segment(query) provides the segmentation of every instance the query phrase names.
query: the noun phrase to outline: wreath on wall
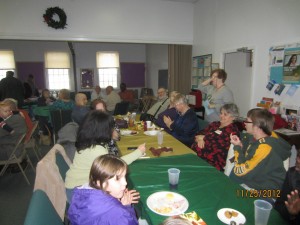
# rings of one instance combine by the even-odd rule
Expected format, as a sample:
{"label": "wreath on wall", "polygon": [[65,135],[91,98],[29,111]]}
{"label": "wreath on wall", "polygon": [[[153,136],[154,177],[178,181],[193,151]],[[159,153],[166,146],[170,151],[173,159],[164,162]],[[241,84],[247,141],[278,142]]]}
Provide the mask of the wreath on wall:
{"label": "wreath on wall", "polygon": [[[67,17],[63,9],[62,9],[58,7],[49,7],[51,8],[47,8],[45,14],[43,14],[44,22],[47,23],[48,26],[53,28],[56,29],[65,29],[67,24],[66,21],[67,21]],[[59,19],[60,20],[56,20],[52,18],[56,15],[57,15]]]}

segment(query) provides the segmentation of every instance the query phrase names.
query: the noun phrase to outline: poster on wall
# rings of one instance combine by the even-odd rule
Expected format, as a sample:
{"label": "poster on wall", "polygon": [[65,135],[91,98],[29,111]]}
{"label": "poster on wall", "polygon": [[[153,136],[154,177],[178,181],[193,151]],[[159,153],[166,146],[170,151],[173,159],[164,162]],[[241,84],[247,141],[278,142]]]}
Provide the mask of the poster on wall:
{"label": "poster on wall", "polygon": [[270,79],[279,84],[300,84],[300,44],[296,44],[292,47],[274,47],[270,48],[269,54],[270,56]]}

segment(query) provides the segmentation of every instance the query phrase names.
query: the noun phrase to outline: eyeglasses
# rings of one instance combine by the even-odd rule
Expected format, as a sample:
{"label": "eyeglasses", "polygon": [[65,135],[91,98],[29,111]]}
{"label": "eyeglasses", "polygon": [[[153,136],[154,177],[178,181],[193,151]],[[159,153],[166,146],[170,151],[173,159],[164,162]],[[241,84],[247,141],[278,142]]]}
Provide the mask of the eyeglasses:
{"label": "eyeglasses", "polygon": [[244,121],[242,122],[244,123],[254,123],[246,120]]}

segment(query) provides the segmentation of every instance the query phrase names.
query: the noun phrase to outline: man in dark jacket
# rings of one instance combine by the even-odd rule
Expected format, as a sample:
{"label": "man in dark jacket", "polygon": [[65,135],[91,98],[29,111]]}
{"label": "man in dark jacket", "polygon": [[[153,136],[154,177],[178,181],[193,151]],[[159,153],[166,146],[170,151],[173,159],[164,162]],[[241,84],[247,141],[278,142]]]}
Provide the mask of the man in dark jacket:
{"label": "man in dark jacket", "polygon": [[300,150],[298,150],[297,155],[296,162],[295,166],[290,168],[287,173],[280,193],[280,197],[276,200],[274,207],[281,215],[284,218],[291,224],[295,224],[296,225],[300,224],[300,200],[299,196],[300,190]]}
{"label": "man in dark jacket", "polygon": [[14,72],[12,71],[7,71],[6,74],[6,78],[3,78],[0,82],[0,99],[1,101],[5,99],[6,98],[12,98],[18,101],[18,107],[21,108],[24,102],[24,90],[22,82],[18,79],[14,77]]}

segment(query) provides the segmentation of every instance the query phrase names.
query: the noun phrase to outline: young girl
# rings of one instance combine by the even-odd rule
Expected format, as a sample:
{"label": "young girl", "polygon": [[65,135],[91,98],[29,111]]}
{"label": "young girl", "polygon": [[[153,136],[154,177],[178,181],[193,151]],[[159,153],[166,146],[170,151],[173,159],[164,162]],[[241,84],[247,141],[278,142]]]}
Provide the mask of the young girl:
{"label": "young girl", "polygon": [[89,184],[84,185],[74,189],[72,201],[68,211],[69,219],[72,225],[138,225],[138,223],[134,209],[131,205],[133,203],[137,203],[139,198],[139,193],[134,190],[128,191],[126,187],[127,183],[126,179],[127,165],[123,160],[113,155],[106,154],[98,157],[94,161],[91,168],[89,178]]}

